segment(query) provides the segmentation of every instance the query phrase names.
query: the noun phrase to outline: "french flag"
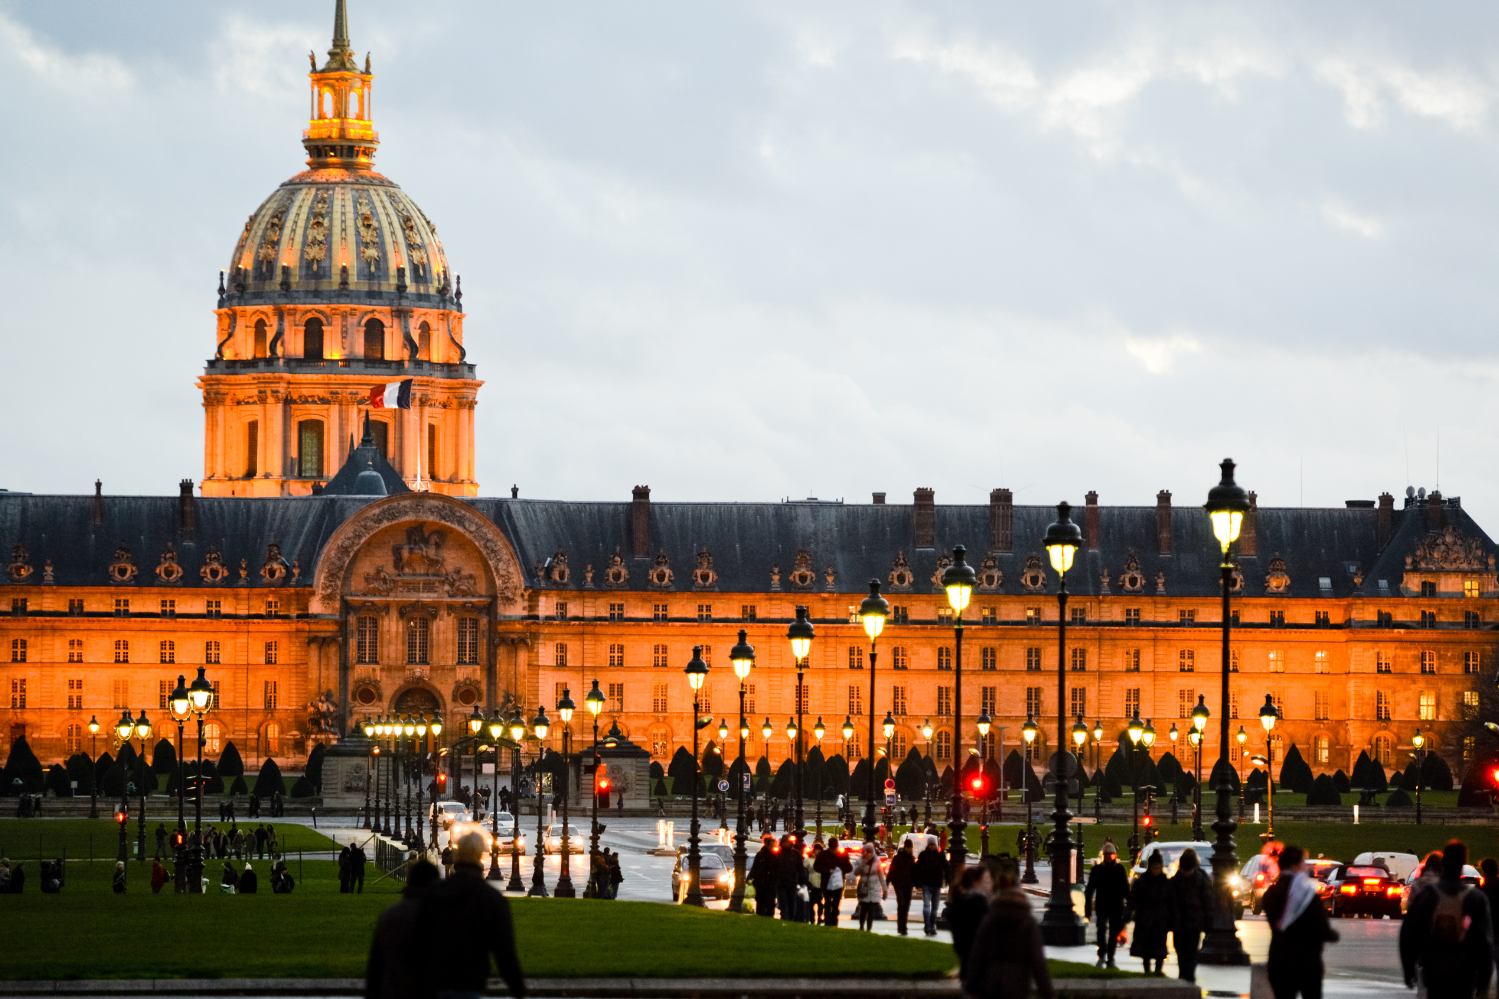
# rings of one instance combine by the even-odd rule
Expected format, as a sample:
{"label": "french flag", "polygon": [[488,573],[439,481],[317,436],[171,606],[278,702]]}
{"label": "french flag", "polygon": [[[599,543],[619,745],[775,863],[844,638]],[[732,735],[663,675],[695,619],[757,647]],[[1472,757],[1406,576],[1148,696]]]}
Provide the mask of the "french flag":
{"label": "french flag", "polygon": [[372,408],[390,408],[411,409],[411,394],[413,379],[406,379],[401,381],[372,387],[368,401]]}

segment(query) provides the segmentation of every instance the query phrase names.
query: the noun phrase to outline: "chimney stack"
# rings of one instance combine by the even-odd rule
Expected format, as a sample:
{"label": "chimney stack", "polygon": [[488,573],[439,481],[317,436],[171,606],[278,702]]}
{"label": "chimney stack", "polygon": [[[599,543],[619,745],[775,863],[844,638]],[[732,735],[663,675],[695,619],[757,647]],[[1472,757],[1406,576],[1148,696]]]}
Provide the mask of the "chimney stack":
{"label": "chimney stack", "polygon": [[1394,498],[1391,493],[1385,492],[1378,497],[1377,528],[1377,541],[1378,547],[1381,551],[1387,546],[1393,534],[1393,520]]}
{"label": "chimney stack", "polygon": [[95,487],[96,488],[93,505],[93,524],[98,525],[102,524],[104,512],[102,496],[102,480],[96,479]]}
{"label": "chimney stack", "polygon": [[1171,541],[1171,493],[1167,490],[1160,490],[1157,496],[1156,521],[1158,540],[1158,551],[1160,555],[1170,555],[1172,550]]}
{"label": "chimney stack", "polygon": [[1426,530],[1438,530],[1441,526],[1443,521],[1442,504],[1442,498],[1439,491],[1432,491],[1426,499]]}
{"label": "chimney stack", "polygon": [[872,503],[875,505],[885,505],[886,501],[886,492],[872,492]]}
{"label": "chimney stack", "polygon": [[1100,549],[1099,538],[1099,516],[1098,495],[1096,491],[1091,490],[1085,494],[1086,505],[1085,509],[1086,515],[1085,522],[1086,542],[1088,550],[1096,550]]}
{"label": "chimney stack", "polygon": [[633,490],[632,515],[632,531],[633,553],[635,558],[649,558],[651,525],[650,486],[635,486]]}
{"label": "chimney stack", "polygon": [[990,550],[997,552],[1008,552],[1012,551],[1013,527],[1013,505],[1012,490],[997,488],[991,490],[989,512],[990,540]]}
{"label": "chimney stack", "polygon": [[1253,557],[1257,555],[1257,492],[1249,491],[1247,495],[1250,508],[1246,513],[1241,524],[1239,543],[1239,555],[1246,557]]}
{"label": "chimney stack", "polygon": [[931,549],[935,547],[935,524],[934,489],[921,487],[914,490],[913,528],[916,549]]}
{"label": "chimney stack", "polygon": [[179,484],[179,532],[183,535],[191,535],[195,533],[195,507],[194,484],[192,479],[182,479]]}

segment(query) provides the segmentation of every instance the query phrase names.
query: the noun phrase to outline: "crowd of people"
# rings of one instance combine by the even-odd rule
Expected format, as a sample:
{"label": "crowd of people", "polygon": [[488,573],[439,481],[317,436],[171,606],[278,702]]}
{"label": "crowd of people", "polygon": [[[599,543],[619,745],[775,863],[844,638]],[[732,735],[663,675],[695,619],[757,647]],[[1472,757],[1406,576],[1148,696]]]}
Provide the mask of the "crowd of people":
{"label": "crowd of people", "polygon": [[[274,824],[261,823],[253,829],[243,828],[231,820],[232,824],[227,831],[211,825],[199,831],[189,829],[186,839],[187,849],[193,849],[201,844],[205,859],[228,859],[243,860],[273,858],[281,853]],[[171,858],[172,852],[169,842],[170,834],[164,823],[159,823],[155,833],[155,860]]]}

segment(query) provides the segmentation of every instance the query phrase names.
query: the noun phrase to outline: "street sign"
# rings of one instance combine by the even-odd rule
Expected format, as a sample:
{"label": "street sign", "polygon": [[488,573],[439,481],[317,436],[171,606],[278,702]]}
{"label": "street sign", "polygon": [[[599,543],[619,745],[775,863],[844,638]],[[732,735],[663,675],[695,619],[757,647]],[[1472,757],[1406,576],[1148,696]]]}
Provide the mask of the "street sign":
{"label": "street sign", "polygon": [[1078,770],[1078,761],[1076,756],[1069,752],[1053,753],[1048,761],[1048,773],[1057,775],[1060,761],[1061,776],[1069,778],[1076,777]]}
{"label": "street sign", "polygon": [[741,774],[742,780],[742,790],[746,792],[751,791],[751,774],[747,771]]}
{"label": "street sign", "polygon": [[895,781],[892,779],[885,779],[884,786],[887,792],[893,791],[895,787]]}
{"label": "street sign", "polygon": [[885,796],[885,803],[887,807],[894,807],[896,803],[896,794],[893,790],[887,789]]}
{"label": "street sign", "polygon": [[721,780],[718,781],[718,790],[722,793],[726,792],[729,788],[729,784],[727,780]]}

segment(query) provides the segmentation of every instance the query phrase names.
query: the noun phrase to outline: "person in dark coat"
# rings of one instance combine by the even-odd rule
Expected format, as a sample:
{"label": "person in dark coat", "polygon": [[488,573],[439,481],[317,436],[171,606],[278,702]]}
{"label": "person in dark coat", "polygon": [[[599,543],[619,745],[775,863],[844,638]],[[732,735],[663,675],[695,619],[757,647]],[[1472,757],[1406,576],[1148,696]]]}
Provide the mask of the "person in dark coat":
{"label": "person in dark coat", "polygon": [[994,880],[987,865],[978,865],[964,870],[950,899],[948,917],[952,935],[952,943],[960,961],[960,979],[965,969],[979,928],[989,911],[994,888]]}
{"label": "person in dark coat", "polygon": [[1171,897],[1174,920],[1172,927],[1173,944],[1177,954],[1180,979],[1195,983],[1195,972],[1202,933],[1206,928],[1213,904],[1213,887],[1211,879],[1202,869],[1195,849],[1187,848],[1178,861],[1178,871],[1170,880]]}
{"label": "person in dark coat", "polygon": [[[115,871],[113,876],[112,887],[115,894],[126,894],[127,874],[124,862],[117,862]],[[12,880],[17,872],[18,874],[20,869],[18,865],[16,871],[12,872]]]}
{"label": "person in dark coat", "polygon": [[1461,873],[1467,862],[1467,847],[1459,840],[1450,840],[1442,854],[1442,874],[1433,887],[1412,900],[1400,930],[1399,949],[1406,986],[1415,989],[1418,975],[1429,999],[1469,999],[1488,996],[1493,970],[1493,929],[1489,902],[1482,891],[1462,884]]}
{"label": "person in dark coat", "polygon": [[249,862],[247,862],[244,871],[239,877],[238,894],[252,894],[257,893],[258,885],[258,877]]}
{"label": "person in dark coat", "polygon": [[257,859],[264,859],[266,851],[268,836],[265,826],[262,824],[257,826],[254,832],[254,836],[257,854]]}
{"label": "person in dark coat", "polygon": [[899,935],[906,936],[909,912],[915,879],[916,862],[912,838],[907,838],[893,857],[887,874],[888,882],[895,891],[897,902],[897,926]]}
{"label": "person in dark coat", "polygon": [[362,847],[356,844],[352,848],[350,856],[350,874],[351,890],[357,893],[362,893],[367,857]]}
{"label": "person in dark coat", "polygon": [[159,860],[153,860],[152,872],[150,881],[152,892],[158,894],[169,879],[168,873]]}
{"label": "person in dark coat", "polygon": [[843,852],[836,837],[831,837],[825,849],[816,858],[813,868],[821,874],[823,919],[824,925],[836,927],[846,882],[852,871],[852,862]]}
{"label": "person in dark coat", "polygon": [[239,876],[233,865],[230,861],[226,860],[224,864],[223,873],[221,877],[221,891],[228,889],[237,889],[239,881]]}
{"label": "person in dark coat", "polygon": [[1143,959],[1145,973],[1160,974],[1167,954],[1167,934],[1173,922],[1172,896],[1161,856],[1158,851],[1152,854],[1145,873],[1137,877],[1131,888],[1129,898],[1130,917],[1135,925],[1130,948],[1130,955]]}
{"label": "person in dark coat", "polygon": [[1499,862],[1494,857],[1485,858],[1477,865],[1483,876],[1483,882],[1480,887],[1489,903],[1491,919],[1499,912]]}
{"label": "person in dark coat", "polygon": [[346,844],[341,850],[337,859],[340,889],[340,893],[350,893],[350,862],[351,848]]}
{"label": "person in dark coat", "polygon": [[1112,842],[1105,841],[1103,848],[1103,862],[1091,868],[1085,890],[1085,917],[1097,920],[1097,967],[1116,968],[1115,955],[1118,936],[1124,925],[1125,908],[1130,889],[1126,868],[1119,862],[1116,848]]}
{"label": "person in dark coat", "polygon": [[609,899],[617,899],[620,884],[624,879],[620,864],[618,851],[614,851],[608,854],[609,886]]}
{"label": "person in dark coat", "polygon": [[428,861],[420,860],[411,867],[399,901],[382,912],[377,922],[367,963],[365,999],[403,999],[424,993],[423,971],[424,963],[416,945],[420,938],[418,920],[430,888],[439,878],[437,868]]}
{"label": "person in dark coat", "polygon": [[755,907],[756,915],[770,917],[774,917],[779,876],[779,858],[774,838],[767,835],[763,838],[760,850],[756,853],[747,876],[755,891]]}
{"label": "person in dark coat", "polygon": [[915,875],[917,884],[923,892],[923,919],[925,936],[936,936],[936,925],[942,888],[947,879],[947,864],[936,837],[928,836],[925,846],[916,859]]}
{"label": "person in dark coat", "polygon": [[975,999],[1029,999],[1033,980],[1036,993],[1044,999],[1052,999],[1053,989],[1046,962],[1039,928],[1027,899],[1018,889],[1016,869],[1006,866],[1001,868],[996,894],[974,938],[962,979],[962,993]]}
{"label": "person in dark coat", "polygon": [[801,921],[799,888],[806,883],[806,871],[799,845],[795,836],[788,834],[781,839],[777,868],[776,889],[777,902],[783,920]]}
{"label": "person in dark coat", "polygon": [[1317,882],[1304,874],[1304,850],[1298,846],[1286,845],[1279,857],[1279,878],[1265,892],[1261,905],[1272,934],[1269,951],[1267,972],[1275,999],[1293,999],[1299,992],[1303,999],[1321,999],[1323,973],[1322,951],[1325,943],[1338,941],[1340,935],[1331,927],[1326,909],[1318,896]]}
{"label": "person in dark coat", "polygon": [[417,919],[418,954],[442,956],[425,962],[420,970],[426,987],[440,995],[447,993],[471,996],[485,995],[492,960],[514,999],[523,999],[528,991],[515,948],[513,924],[508,900],[485,882],[481,863],[484,852],[484,838],[476,830],[459,838],[453,877],[430,884]]}
{"label": "person in dark coat", "polygon": [[163,823],[159,823],[157,830],[155,831],[156,847],[156,851],[153,859],[158,860],[164,858],[167,854],[167,831]]}

